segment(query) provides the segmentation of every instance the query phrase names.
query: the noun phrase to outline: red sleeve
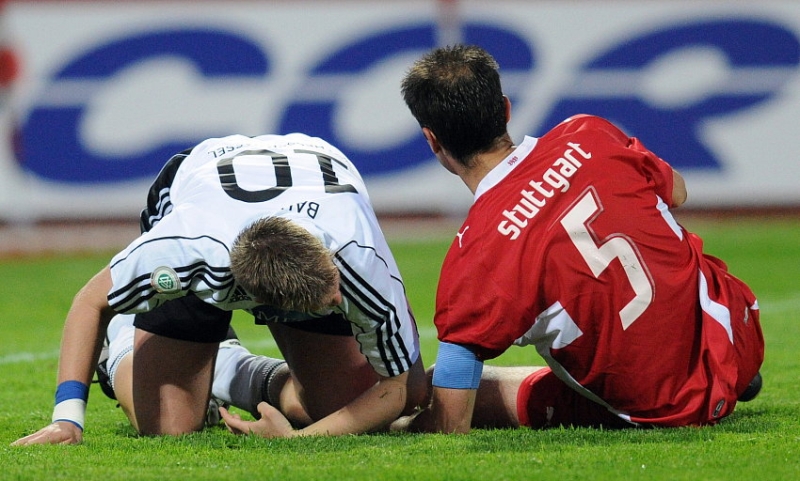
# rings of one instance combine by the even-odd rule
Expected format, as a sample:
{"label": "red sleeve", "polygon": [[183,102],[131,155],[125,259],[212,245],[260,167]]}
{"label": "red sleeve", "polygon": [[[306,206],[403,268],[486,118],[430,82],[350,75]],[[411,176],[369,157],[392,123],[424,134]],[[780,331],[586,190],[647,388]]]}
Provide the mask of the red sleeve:
{"label": "red sleeve", "polygon": [[669,206],[673,206],[673,194],[674,180],[672,167],[665,161],[644,146],[638,138],[630,138],[628,147],[643,154],[643,162],[642,166],[645,175],[653,184],[657,195]]}
{"label": "red sleeve", "polygon": [[590,130],[609,136],[612,141],[638,153],[642,161],[640,167],[648,180],[653,183],[656,193],[669,207],[673,204],[673,169],[668,163],[651,151],[636,137],[630,137],[608,120],[595,116],[584,114],[578,114],[564,121],[561,125],[566,131],[579,132],[583,130]]}
{"label": "red sleeve", "polygon": [[[515,283],[506,273],[513,272],[506,262],[518,263],[517,251],[506,256],[496,254],[498,246],[487,242],[494,237],[494,227],[486,228],[481,221],[490,216],[481,208],[482,202],[471,210],[460,231],[464,234],[462,247],[457,240],[451,245],[444,259],[437,288],[435,322],[440,341],[468,347],[481,360],[495,358],[504,352],[521,334],[514,332],[519,320],[526,319],[525,313],[519,311],[521,303],[514,297],[514,293],[505,288],[506,283]],[[514,243],[515,247],[523,248],[524,244]]]}
{"label": "red sleeve", "polygon": [[506,330],[512,323],[499,323],[497,319],[519,319],[523,317],[518,313],[506,312],[518,304],[514,300],[504,297],[492,279],[492,273],[485,270],[483,259],[477,258],[466,262],[462,259],[457,260],[459,252],[451,250],[446,258],[443,267],[437,293],[437,308],[434,320],[440,341],[461,345],[469,349],[482,361],[497,357],[505,351],[516,337],[506,335]]}

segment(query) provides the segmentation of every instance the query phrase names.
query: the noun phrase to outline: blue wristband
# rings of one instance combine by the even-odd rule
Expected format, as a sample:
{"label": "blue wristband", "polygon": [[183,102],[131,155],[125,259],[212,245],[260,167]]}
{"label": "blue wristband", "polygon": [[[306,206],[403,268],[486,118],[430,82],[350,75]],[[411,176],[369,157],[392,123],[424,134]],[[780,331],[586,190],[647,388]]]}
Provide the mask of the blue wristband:
{"label": "blue wristband", "polygon": [[52,418],[52,422],[68,422],[74,424],[83,431],[84,428],[86,404],[88,399],[89,389],[87,385],[75,380],[71,380],[60,383],[56,389],[55,401],[55,405]]}
{"label": "blue wristband", "polygon": [[87,385],[75,380],[71,380],[60,383],[57,388],[55,398],[55,403],[57,404],[63,401],[74,399],[79,399],[85,402],[88,400],[89,388]]}
{"label": "blue wristband", "polygon": [[477,358],[473,352],[464,346],[440,341],[432,382],[433,386],[456,389],[477,389],[480,383],[483,366],[483,362]]}

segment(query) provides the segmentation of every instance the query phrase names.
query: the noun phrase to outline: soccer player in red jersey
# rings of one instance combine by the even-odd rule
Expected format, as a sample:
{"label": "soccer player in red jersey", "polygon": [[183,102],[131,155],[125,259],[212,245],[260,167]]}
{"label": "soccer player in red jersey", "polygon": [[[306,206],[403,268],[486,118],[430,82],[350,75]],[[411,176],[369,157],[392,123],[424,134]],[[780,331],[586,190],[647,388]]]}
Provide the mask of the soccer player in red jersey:
{"label": "soccer player in red jersey", "polygon": [[[438,48],[414,63],[401,84],[404,99],[436,157],[447,170],[459,176],[474,194],[474,202],[444,261],[437,294],[435,321],[440,342],[433,378],[432,406],[413,421],[419,429],[446,432],[467,432],[474,425],[577,426],[677,426],[714,424],[729,414],[752,381],[759,381],[764,348],[756,297],[742,281],[729,274],[724,262],[703,253],[701,239],[680,226],[669,212],[687,199],[684,180],[669,164],[605,119],[584,114],[569,118],[539,138],[527,136],[515,144],[507,131],[511,103],[502,93],[497,62],[485,51],[472,45]],[[532,345],[548,364],[543,368],[484,368],[483,364],[514,345]]]}

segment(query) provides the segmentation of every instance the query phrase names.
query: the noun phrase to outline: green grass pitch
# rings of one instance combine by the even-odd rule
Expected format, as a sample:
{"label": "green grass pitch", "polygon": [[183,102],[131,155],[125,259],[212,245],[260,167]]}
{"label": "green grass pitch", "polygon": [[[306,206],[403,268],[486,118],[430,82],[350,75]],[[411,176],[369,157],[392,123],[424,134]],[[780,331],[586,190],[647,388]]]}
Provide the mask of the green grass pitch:
{"label": "green grass pitch", "polygon": [[[782,219],[685,220],[684,225],[704,237],[707,252],[725,259],[733,273],[748,282],[758,295],[767,345],[763,392],[754,402],[739,405],[733,415],[716,427],[648,430],[605,431],[588,429],[516,430],[477,430],[466,436],[395,434],[277,440],[235,436],[220,428],[178,438],[139,438],[128,425],[121,411],[93,385],[91,389],[85,443],[79,446],[8,447],[12,441],[47,424],[52,411],[58,348],[63,318],[76,291],[110,258],[110,253],[29,258],[0,259],[0,278],[4,279],[0,307],[0,379],[3,407],[0,411],[0,480],[57,479],[88,481],[125,479],[236,480],[282,480],[305,479],[490,480],[511,479],[552,480],[589,479],[737,480],[800,479],[800,220]],[[411,242],[391,239],[419,323],[426,365],[432,363],[437,352],[432,316],[438,270],[449,240]],[[233,322],[244,343],[257,353],[278,354],[266,331],[238,313]],[[493,362],[499,365],[540,363],[532,348],[515,348]]]}

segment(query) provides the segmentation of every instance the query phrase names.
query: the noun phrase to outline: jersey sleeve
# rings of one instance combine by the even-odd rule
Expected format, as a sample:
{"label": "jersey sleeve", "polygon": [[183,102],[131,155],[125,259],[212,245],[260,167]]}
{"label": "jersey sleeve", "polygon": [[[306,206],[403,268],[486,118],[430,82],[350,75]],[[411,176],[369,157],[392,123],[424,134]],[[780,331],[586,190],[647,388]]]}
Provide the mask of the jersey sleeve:
{"label": "jersey sleeve", "polygon": [[170,235],[167,228],[174,216],[168,216],[150,231],[144,234],[113,258],[110,264],[113,285],[108,295],[109,305],[116,311],[122,313],[136,313],[149,311],[169,300],[184,296],[191,292],[206,301],[215,304],[226,298],[235,285],[229,269],[229,254],[224,244],[212,236]]}
{"label": "jersey sleeve", "polygon": [[644,171],[645,176],[652,184],[656,193],[668,206],[672,206],[674,202],[673,193],[674,180],[672,167],[665,161],[644,146],[640,140],[636,138],[630,138],[628,148],[636,151],[642,154],[642,162],[641,166]]}
{"label": "jersey sleeve", "polygon": [[673,169],[669,164],[647,148],[638,138],[629,136],[609,121],[603,118],[584,114],[580,114],[569,118],[556,129],[563,129],[563,133],[589,131],[601,136],[605,136],[611,143],[615,143],[636,154],[628,157],[638,163],[637,167],[641,169],[642,173],[652,184],[657,195],[670,207],[673,203]]}
{"label": "jersey sleeve", "polygon": [[392,377],[407,371],[419,357],[419,341],[414,318],[407,300],[403,283],[389,254],[379,252],[375,247],[351,241],[338,250],[335,255],[335,262],[341,273],[341,290],[345,308],[344,315],[351,324],[354,335],[365,355],[376,372],[385,377]]}
{"label": "jersey sleeve", "polygon": [[437,291],[435,322],[440,342],[461,345],[473,352],[478,360],[484,361],[495,358],[505,352],[521,334],[516,329],[516,322],[508,321],[525,318],[525,305],[503,286],[506,272],[512,272],[514,268],[507,264],[508,257],[497,255],[485,255],[483,243],[479,241],[474,245],[459,247],[457,242],[452,245],[445,258]]}

